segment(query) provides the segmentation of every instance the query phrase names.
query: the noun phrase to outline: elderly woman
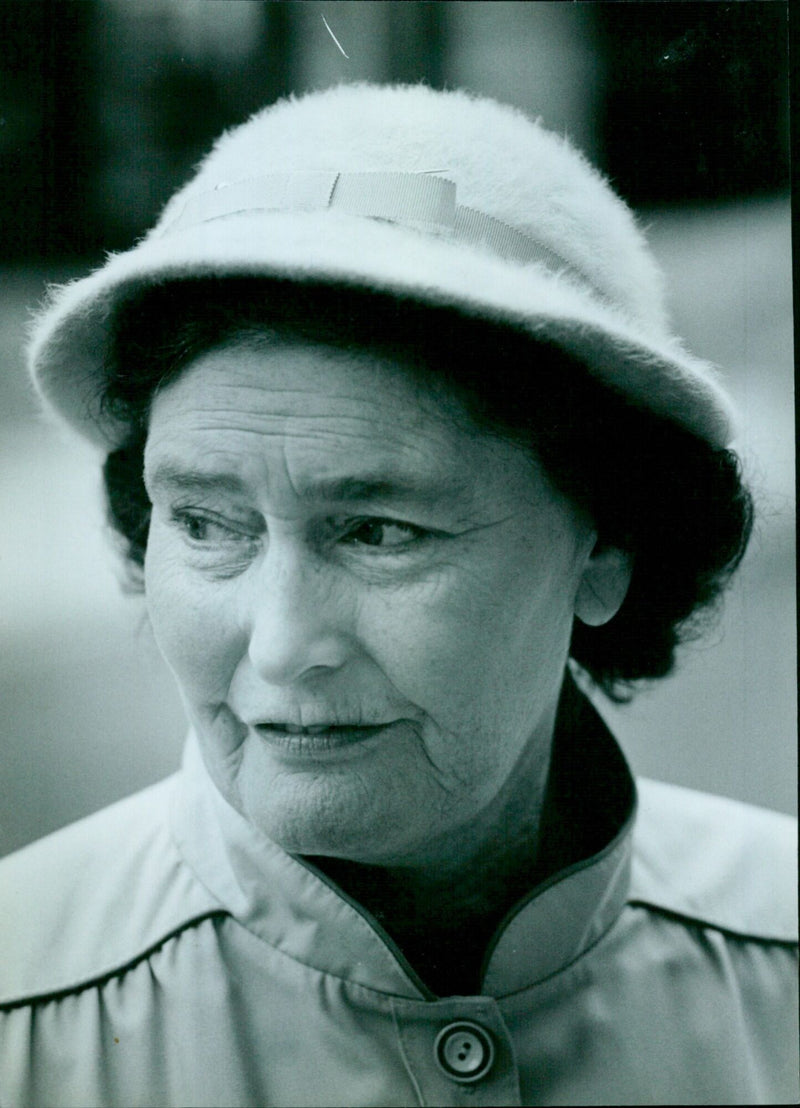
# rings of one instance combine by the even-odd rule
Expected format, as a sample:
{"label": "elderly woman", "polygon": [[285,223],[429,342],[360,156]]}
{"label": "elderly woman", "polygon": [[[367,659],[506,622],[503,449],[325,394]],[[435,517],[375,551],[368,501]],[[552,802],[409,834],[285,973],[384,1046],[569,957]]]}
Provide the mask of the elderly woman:
{"label": "elderly woman", "polygon": [[579,688],[591,682],[618,698],[637,680],[668,674],[677,642],[724,586],[746,546],[752,507],[729,444],[729,407],[709,367],[689,356],[665,328],[656,269],[627,209],[571,146],[510,109],[456,92],[355,86],[278,104],[223,137],[147,239],[54,297],[34,332],[30,362],[43,399],[62,419],[104,448],[108,507],[132,576],[144,589],[154,634],[181,690],[192,728],[181,772],[5,861],[0,1099],[4,1105],[460,1105],[757,1102],[795,1099],[793,930],[788,819],[670,786],[633,781],[617,745]]}

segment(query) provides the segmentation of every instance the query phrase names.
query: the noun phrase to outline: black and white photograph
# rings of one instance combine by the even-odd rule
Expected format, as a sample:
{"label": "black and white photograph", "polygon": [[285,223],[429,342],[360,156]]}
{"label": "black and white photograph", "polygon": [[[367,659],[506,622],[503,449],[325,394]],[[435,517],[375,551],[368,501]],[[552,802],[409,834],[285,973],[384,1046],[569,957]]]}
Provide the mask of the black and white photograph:
{"label": "black and white photograph", "polygon": [[797,1103],[800,1096],[797,947],[797,666],[789,3],[782,0],[276,0],[0,0],[0,594],[2,598],[0,876],[0,1105],[4,1108],[227,1108]]}

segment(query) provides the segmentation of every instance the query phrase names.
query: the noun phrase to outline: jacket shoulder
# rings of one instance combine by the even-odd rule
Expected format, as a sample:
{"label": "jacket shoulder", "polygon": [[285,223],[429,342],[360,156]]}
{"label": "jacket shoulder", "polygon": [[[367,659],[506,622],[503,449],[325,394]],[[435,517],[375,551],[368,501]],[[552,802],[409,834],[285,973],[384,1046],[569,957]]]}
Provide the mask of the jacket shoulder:
{"label": "jacket shoulder", "polygon": [[639,806],[634,842],[631,900],[738,936],[766,942],[797,943],[798,934],[796,883],[797,865],[797,822],[791,817],[726,798],[648,780],[638,780]]}
{"label": "jacket shoulder", "polygon": [[178,776],[174,776],[42,839],[0,861],[0,1004],[11,1005],[68,992],[109,976],[134,963],[174,933],[198,919],[220,910],[220,906],[181,860],[169,831],[169,811]]}

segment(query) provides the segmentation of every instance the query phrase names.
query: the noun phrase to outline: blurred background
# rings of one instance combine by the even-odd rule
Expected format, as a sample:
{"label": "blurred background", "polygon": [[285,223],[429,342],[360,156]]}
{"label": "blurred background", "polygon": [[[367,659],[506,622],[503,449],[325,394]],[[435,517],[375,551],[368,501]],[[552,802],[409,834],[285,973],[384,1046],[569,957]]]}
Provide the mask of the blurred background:
{"label": "blurred background", "polygon": [[667,276],[673,319],[692,349],[722,366],[743,418],[740,445],[761,506],[756,537],[724,611],[703,641],[685,648],[677,674],[620,710],[600,703],[637,772],[791,811],[796,807],[796,654],[795,650],[791,244],[789,215],[787,4],[779,1],[649,3],[469,2],[270,2],[237,0],[0,0],[0,512],[1,777],[0,854],[167,774],[178,764],[185,725],[176,692],[150,637],[140,601],[122,594],[103,521],[96,456],[42,423],[25,380],[21,350],[27,318],[48,285],[83,273],[140,236],[218,133],[281,95],[354,79],[407,81],[469,88],[520,106],[581,146],[639,213]]}

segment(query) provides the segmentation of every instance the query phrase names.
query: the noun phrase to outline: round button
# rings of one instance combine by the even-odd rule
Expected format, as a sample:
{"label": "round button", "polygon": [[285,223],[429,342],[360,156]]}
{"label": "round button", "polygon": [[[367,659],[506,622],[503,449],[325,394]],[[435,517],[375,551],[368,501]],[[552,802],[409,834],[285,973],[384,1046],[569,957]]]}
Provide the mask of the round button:
{"label": "round button", "polygon": [[452,1080],[462,1083],[476,1082],[486,1076],[493,1064],[495,1055],[494,1043],[488,1032],[479,1025],[470,1021],[459,1021],[450,1024],[440,1031],[435,1041],[434,1049],[436,1061],[443,1072]]}

